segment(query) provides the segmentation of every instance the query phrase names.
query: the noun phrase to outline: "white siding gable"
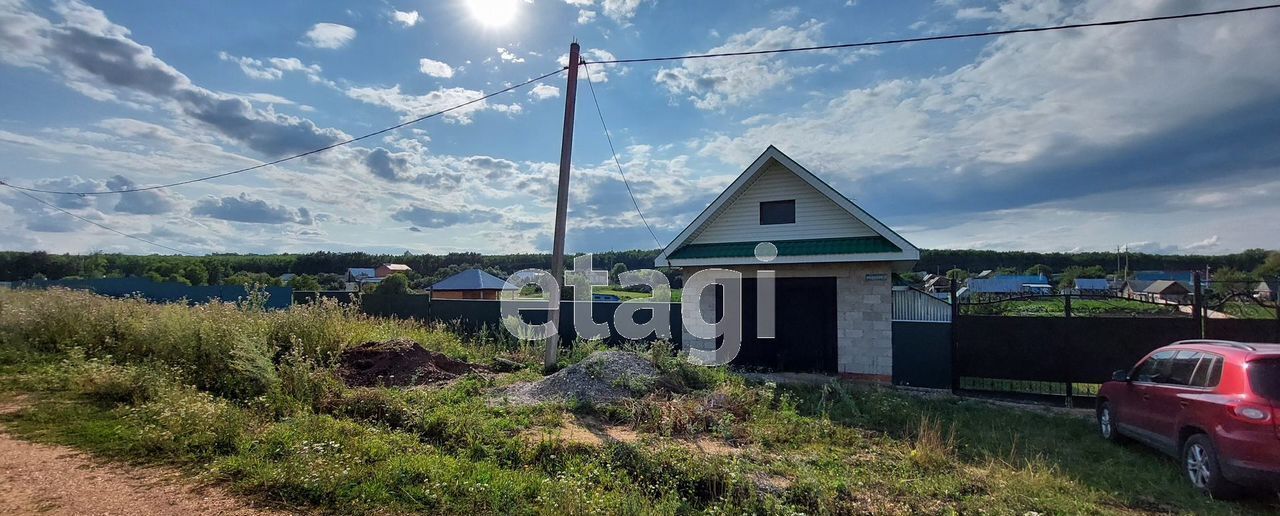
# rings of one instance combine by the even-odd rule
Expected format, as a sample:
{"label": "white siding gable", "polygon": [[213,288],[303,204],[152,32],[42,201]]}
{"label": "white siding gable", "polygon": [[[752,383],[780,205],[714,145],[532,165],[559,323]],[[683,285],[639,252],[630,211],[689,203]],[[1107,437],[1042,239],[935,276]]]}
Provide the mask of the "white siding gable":
{"label": "white siding gable", "polygon": [[[818,190],[777,162],[773,161],[755,179],[722,209],[689,242],[694,244],[722,243],[752,241],[772,241],[877,236],[877,232],[859,220]],[[795,200],[795,224],[760,225],[759,202]]]}

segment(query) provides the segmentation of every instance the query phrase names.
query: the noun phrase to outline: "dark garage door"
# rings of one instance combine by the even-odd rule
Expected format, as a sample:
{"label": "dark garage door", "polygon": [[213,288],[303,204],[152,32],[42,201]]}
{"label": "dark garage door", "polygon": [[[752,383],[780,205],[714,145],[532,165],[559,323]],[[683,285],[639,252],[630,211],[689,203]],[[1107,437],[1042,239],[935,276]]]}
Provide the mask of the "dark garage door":
{"label": "dark garage door", "polygon": [[732,363],[737,366],[754,367],[776,371],[819,372],[836,373],[837,367],[836,278],[780,278],[775,280],[776,296],[775,339],[761,339],[757,337],[757,280],[744,279],[743,292],[743,342],[741,350]]}

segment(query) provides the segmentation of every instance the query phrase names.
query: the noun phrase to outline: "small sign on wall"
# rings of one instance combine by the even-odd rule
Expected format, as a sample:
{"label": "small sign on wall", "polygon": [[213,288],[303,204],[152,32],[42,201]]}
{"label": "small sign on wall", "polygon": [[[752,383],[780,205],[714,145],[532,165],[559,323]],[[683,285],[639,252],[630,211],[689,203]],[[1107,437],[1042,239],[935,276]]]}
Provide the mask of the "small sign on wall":
{"label": "small sign on wall", "polygon": [[888,280],[888,274],[882,273],[874,273],[870,274],[865,274],[865,281],[884,281]]}

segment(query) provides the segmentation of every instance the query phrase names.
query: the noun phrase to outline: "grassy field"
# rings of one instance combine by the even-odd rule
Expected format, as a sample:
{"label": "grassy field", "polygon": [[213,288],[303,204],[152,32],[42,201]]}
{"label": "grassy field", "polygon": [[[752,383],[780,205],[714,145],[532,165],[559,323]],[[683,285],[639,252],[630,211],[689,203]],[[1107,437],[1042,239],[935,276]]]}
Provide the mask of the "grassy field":
{"label": "grassy field", "polygon": [[[623,300],[648,298],[651,294],[645,293],[633,292],[622,290],[612,287],[604,287],[598,286],[593,288],[593,294],[609,294],[617,296]],[[671,302],[680,302],[681,298],[681,289],[672,289],[671,298]]]}
{"label": "grassy field", "polygon": [[[1176,307],[1123,299],[1072,299],[1072,316],[1122,316],[1126,315],[1141,316],[1176,315],[1180,313]],[[1037,299],[1035,300],[1022,300],[980,305],[971,305],[964,308],[966,314],[982,315],[1063,317],[1065,305],[1063,299]]]}
{"label": "grassy field", "polygon": [[1221,307],[1221,311],[1230,315],[1235,318],[1250,319],[1276,319],[1276,309],[1272,306],[1263,306],[1249,300],[1231,300]]}
{"label": "grassy field", "polygon": [[[1186,487],[1174,463],[1140,447],[1115,447],[1093,436],[1089,421],[947,398],[927,399],[884,389],[832,383],[824,386],[752,385],[726,370],[691,366],[659,347],[645,352],[663,372],[657,391],[643,398],[607,407],[574,402],[519,408],[488,402],[485,396],[493,387],[538,377],[535,366],[518,373],[470,376],[440,389],[347,388],[334,376],[334,357],[345,348],[368,340],[407,337],[452,356],[483,364],[497,356],[534,365],[539,349],[493,336],[463,338],[442,329],[368,317],[334,304],[304,305],[280,313],[227,304],[192,307],[106,299],[78,292],[0,292],[0,397],[21,399],[28,408],[2,417],[5,430],[26,439],[75,446],[112,460],[176,465],[278,506],[344,513],[589,514],[865,514],[1029,514],[1263,513],[1280,508],[1271,499],[1228,504],[1203,498]],[[564,365],[583,358],[592,348],[581,344],[565,356]]]}

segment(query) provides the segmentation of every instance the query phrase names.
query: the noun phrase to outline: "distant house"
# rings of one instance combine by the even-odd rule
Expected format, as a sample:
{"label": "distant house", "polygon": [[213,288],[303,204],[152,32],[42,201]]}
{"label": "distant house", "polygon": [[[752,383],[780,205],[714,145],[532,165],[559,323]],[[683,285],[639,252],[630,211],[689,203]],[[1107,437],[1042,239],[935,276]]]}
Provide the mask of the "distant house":
{"label": "distant house", "polygon": [[1190,289],[1183,283],[1178,281],[1168,280],[1158,280],[1151,283],[1142,291],[1149,295],[1152,300],[1161,300],[1169,302],[1180,303],[1188,301],[1190,297]]}
{"label": "distant house", "polygon": [[297,275],[293,273],[286,273],[279,276],[280,281],[286,284],[288,283],[297,277]]}
{"label": "distant house", "polygon": [[376,273],[376,269],[372,268],[347,268],[346,280],[349,282],[360,283],[375,283],[380,282],[381,278]]}
{"label": "distant house", "polygon": [[980,279],[971,279],[968,283],[968,294],[973,295],[985,294],[992,295],[1043,294],[1052,294],[1052,288],[1047,277],[1043,275],[1010,275],[1006,276],[996,276]]}
{"label": "distant house", "polygon": [[1074,283],[1074,288],[1076,293],[1084,295],[1102,295],[1110,293],[1111,286],[1107,279],[1083,278],[1077,278]]}
{"label": "distant house", "polygon": [[931,275],[925,282],[923,286],[923,290],[931,294],[941,294],[950,292],[951,284],[952,283],[950,279],[944,275]]}
{"label": "distant house", "polygon": [[1124,281],[1120,289],[1120,290],[1124,296],[1133,299],[1147,299],[1148,297],[1145,292],[1146,288],[1151,285],[1152,281],[1132,279]]}
{"label": "distant house", "polygon": [[387,263],[379,266],[374,270],[376,278],[384,278],[392,274],[398,273],[402,273],[406,274],[413,271],[409,266],[402,264]]}
{"label": "distant house", "polygon": [[1264,301],[1277,301],[1277,293],[1280,292],[1280,281],[1270,280],[1272,281],[1262,281],[1257,284],[1254,290],[1255,296],[1256,299]]}
{"label": "distant house", "polygon": [[517,290],[514,286],[502,279],[478,269],[469,269],[449,277],[436,283],[430,287],[432,299],[439,299],[497,300],[502,290]]}

